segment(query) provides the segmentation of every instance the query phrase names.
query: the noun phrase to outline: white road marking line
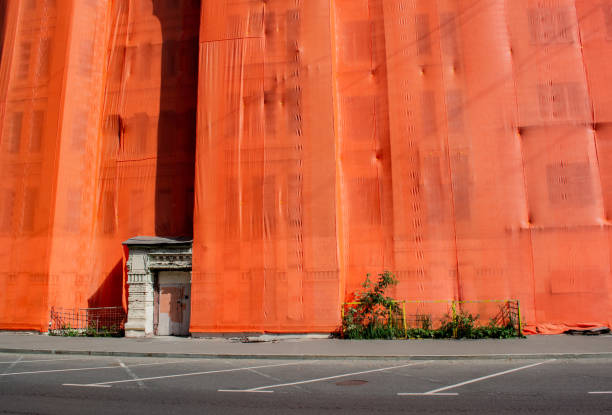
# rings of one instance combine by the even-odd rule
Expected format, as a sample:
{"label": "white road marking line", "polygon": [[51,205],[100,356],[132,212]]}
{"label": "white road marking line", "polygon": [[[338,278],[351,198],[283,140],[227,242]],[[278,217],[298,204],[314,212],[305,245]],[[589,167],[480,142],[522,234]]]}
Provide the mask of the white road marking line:
{"label": "white road marking line", "polygon": [[399,396],[423,396],[436,395],[440,392],[477,382],[500,376],[511,373],[526,369],[537,366],[554,361],[556,359],[552,359],[532,364],[504,371],[481,377],[436,389],[422,393],[398,393]]}
{"label": "white road marking line", "polygon": [[104,385],[88,384],[73,384],[68,383],[64,384],[61,385],[65,386],[82,387],[92,387],[105,388],[109,388],[112,386],[108,385]]}
{"label": "white road marking line", "polygon": [[[277,377],[266,374],[260,371],[254,370],[250,370],[250,372],[252,372],[256,374],[271,380],[272,381],[276,382],[280,382],[283,380],[282,379]],[[296,388],[298,388],[303,391],[308,393],[308,391],[306,389],[299,386],[296,386]],[[260,391],[263,392],[267,392],[265,391]]]}
{"label": "white road marking line", "polygon": [[264,377],[273,381],[277,381],[275,382],[281,381],[281,379],[264,373],[254,369],[250,369],[249,371],[258,375],[262,377]]}
{"label": "white road marking line", "polygon": [[[30,360],[21,360],[17,363],[29,363],[36,362],[63,361],[64,361],[87,360],[92,358],[76,358],[72,359],[50,359]],[[13,363],[15,362],[0,362],[0,364],[8,364]]]}
{"label": "white road marking line", "polygon": [[612,391],[590,391],[592,392],[588,392],[588,394],[612,394]]}
{"label": "white road marking line", "polygon": [[4,375],[10,370],[18,363],[22,360],[23,356],[24,355],[19,355],[19,357],[14,361],[6,368],[2,374],[2,376],[6,376]]}
{"label": "white road marking line", "polygon": [[243,392],[247,393],[265,391],[265,389],[279,388],[282,387],[298,385],[317,382],[351,376],[370,373],[379,372],[395,369],[418,365],[419,364],[423,364],[428,362],[422,361],[424,362],[413,363],[402,365],[384,368],[370,370],[350,373],[307,380],[294,382],[271,385],[241,390],[233,390],[219,389],[218,392]]}
{"label": "white road marking line", "polygon": [[[286,366],[313,363],[317,361],[302,362],[280,364],[268,365],[240,368],[224,369],[209,371],[198,372],[182,374],[168,375],[158,376],[154,377],[140,378],[139,381],[147,381],[152,380],[174,378],[210,374],[223,373],[255,369]],[[123,380],[104,382],[89,384],[62,384],[65,386],[104,386],[113,384],[134,382],[137,380],[131,379]]]}
{"label": "white road marking line", "polygon": [[[105,366],[101,367],[78,368],[66,369],[58,369],[37,371],[19,372],[0,374],[0,376],[9,376],[29,374],[49,373],[60,372],[80,371],[89,370],[112,369],[117,369],[122,367],[120,366]],[[162,362],[160,363],[152,363],[136,364],[130,365],[130,367],[139,366],[150,366],[167,364],[176,363],[180,362]]]}
{"label": "white road marking line", "polygon": [[456,396],[459,394],[457,393],[447,393],[441,392],[443,393],[434,393],[436,394],[430,393],[398,393],[398,395],[407,396],[434,396],[432,397],[441,396]]}
{"label": "white road marking line", "polygon": [[144,382],[143,382],[131,371],[129,367],[119,360],[119,363],[120,365],[127,373],[133,379],[137,381],[139,388],[143,389],[146,388]]}

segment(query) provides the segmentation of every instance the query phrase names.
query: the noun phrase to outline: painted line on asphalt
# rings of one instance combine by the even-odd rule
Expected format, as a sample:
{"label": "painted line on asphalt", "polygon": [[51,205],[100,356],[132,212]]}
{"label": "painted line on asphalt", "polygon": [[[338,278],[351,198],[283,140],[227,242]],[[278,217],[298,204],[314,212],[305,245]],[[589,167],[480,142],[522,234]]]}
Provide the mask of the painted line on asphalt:
{"label": "painted line on asphalt", "polygon": [[267,365],[248,367],[240,368],[224,369],[208,371],[189,373],[159,376],[153,377],[140,378],[137,380],[131,379],[103,382],[88,384],[62,384],[66,386],[101,387],[109,387],[113,384],[127,383],[141,381],[147,381],[154,380],[175,378],[210,374],[234,372],[239,371],[254,369],[278,367],[313,363],[317,361],[303,361],[301,362],[297,362],[281,364]]}
{"label": "painted line on asphalt", "polygon": [[612,391],[590,391],[592,392],[588,392],[588,394],[612,394]]}
{"label": "painted line on asphalt", "polygon": [[383,368],[364,371],[348,373],[344,374],[325,377],[293,382],[265,386],[241,390],[231,389],[219,389],[218,392],[241,392],[245,393],[270,392],[274,392],[265,390],[269,389],[313,383],[328,380],[351,376],[385,371],[402,368],[423,364],[428,362],[424,361],[423,362],[413,363],[402,365]]}
{"label": "painted line on asphalt", "polygon": [[[0,374],[0,376],[10,376],[32,374],[36,374],[49,373],[62,372],[81,371],[90,370],[113,369],[118,369],[122,367],[118,365],[113,366],[94,367],[82,368],[58,369],[36,371],[18,372]],[[178,361],[171,362],[147,363],[130,365],[130,367],[141,366],[149,366],[162,365],[176,363],[181,363]]]}
{"label": "painted line on asphalt", "polygon": [[448,396],[452,395],[443,394],[439,393],[447,390],[474,383],[515,372],[523,370],[537,366],[554,361],[556,359],[551,359],[545,361],[532,364],[516,368],[503,371],[458,383],[451,385],[435,389],[422,393],[399,393],[396,395],[403,396],[430,396],[435,395]]}
{"label": "painted line on asphalt", "polygon": [[17,364],[23,359],[23,355],[19,355],[19,357],[14,361],[5,369],[1,375],[4,376],[9,371]]}
{"label": "painted line on asphalt", "polygon": [[405,396],[429,396],[433,397],[440,396],[456,396],[459,394],[457,393],[443,393],[445,392],[437,393],[430,393],[427,392],[423,393],[398,393],[398,395]]}
{"label": "painted line on asphalt", "polygon": [[129,367],[119,360],[120,365],[132,379],[136,380],[139,387],[139,388],[143,389],[146,388],[144,382],[137,377]]}
{"label": "painted line on asphalt", "polygon": [[[54,361],[52,362],[59,361],[69,361],[84,360],[88,360],[92,358],[75,358],[73,359],[49,359],[29,360],[21,360],[16,363],[28,363],[43,362],[47,362]],[[0,364],[10,364],[15,362],[0,362]]]}

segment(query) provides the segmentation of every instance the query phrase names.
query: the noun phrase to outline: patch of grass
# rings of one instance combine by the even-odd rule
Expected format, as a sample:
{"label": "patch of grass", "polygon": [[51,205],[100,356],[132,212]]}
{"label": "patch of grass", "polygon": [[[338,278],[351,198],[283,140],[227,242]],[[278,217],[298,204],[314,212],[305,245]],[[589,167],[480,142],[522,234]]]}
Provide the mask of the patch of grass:
{"label": "patch of grass", "polygon": [[49,335],[55,336],[76,337],[80,336],[82,335],[78,329],[74,329],[69,325],[63,325],[60,329],[54,330],[49,330]]}
{"label": "patch of grass", "polygon": [[123,337],[124,333],[123,329],[119,329],[115,326],[107,327],[96,327],[95,325],[91,325],[85,329],[79,329],[73,328],[69,325],[62,325],[59,329],[49,330],[49,335],[52,336],[77,337]]}

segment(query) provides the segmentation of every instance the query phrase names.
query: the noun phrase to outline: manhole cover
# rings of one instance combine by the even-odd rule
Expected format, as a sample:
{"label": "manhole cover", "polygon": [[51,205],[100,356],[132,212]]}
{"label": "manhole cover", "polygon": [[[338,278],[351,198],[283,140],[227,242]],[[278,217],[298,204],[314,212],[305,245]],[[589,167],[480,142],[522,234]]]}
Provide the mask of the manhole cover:
{"label": "manhole cover", "polygon": [[362,385],[368,382],[369,381],[355,379],[353,380],[349,380],[341,381],[336,383],[337,386],[355,386]]}

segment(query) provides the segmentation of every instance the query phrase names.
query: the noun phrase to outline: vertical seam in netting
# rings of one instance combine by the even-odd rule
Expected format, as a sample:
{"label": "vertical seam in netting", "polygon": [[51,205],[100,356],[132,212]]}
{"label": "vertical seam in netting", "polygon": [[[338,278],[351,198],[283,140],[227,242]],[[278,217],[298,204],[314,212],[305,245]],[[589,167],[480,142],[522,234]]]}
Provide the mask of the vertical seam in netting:
{"label": "vertical seam in netting", "polygon": [[536,298],[534,252],[533,236],[531,228],[531,218],[529,204],[529,199],[525,163],[525,158],[523,146],[523,136],[520,132],[520,114],[518,98],[518,87],[514,62],[514,54],[512,48],[510,26],[508,22],[508,15],[507,0],[504,0],[504,15],[506,34],[510,55],[511,69],[511,73],[513,85],[513,89],[515,112],[516,130],[513,135],[518,138],[518,142],[520,150],[522,174],[523,180],[523,190],[525,205],[525,212],[527,215],[527,226],[526,230],[529,236],[529,247],[531,271],[532,293],[532,302],[534,315],[533,317],[537,324]]}
{"label": "vertical seam in netting", "polygon": [[[603,185],[599,151],[597,139],[598,135],[596,127],[595,110],[595,104],[591,93],[592,89],[589,81],[589,77],[586,63],[584,53],[580,21],[576,2],[573,2],[576,16],[576,31],[578,39],[582,66],[584,72],[585,82],[587,90],[587,99],[589,100],[589,104],[592,127],[592,133],[599,179],[599,187],[601,190],[602,223],[606,223],[608,219],[606,209],[605,200],[603,192]],[[608,242],[608,248],[606,252],[608,256],[608,261],[610,265],[610,230],[608,227],[606,234]],[[594,10],[598,9],[597,5]],[[610,277],[610,272],[607,276]]]}
{"label": "vertical seam in netting", "polygon": [[[449,180],[452,224],[453,231],[455,259],[455,272],[456,290],[455,295],[458,300],[462,300],[462,290],[459,270],[458,257],[457,230],[455,202],[453,178],[452,171],[452,165],[450,157],[450,144],[448,128],[448,115],[446,94],[443,93],[442,100],[445,112],[446,126],[445,142],[446,146],[445,153]],[[434,1],[435,13],[438,19],[438,24],[440,36],[439,39],[439,50],[440,62],[442,69],[442,83],[443,91],[446,91],[445,84],[445,80],[443,66],[444,63],[442,39],[442,24],[438,6],[438,0]]]}
{"label": "vertical seam in netting", "polygon": [[[244,196],[243,192],[242,153],[240,150],[242,141],[243,103],[244,102],[242,90],[245,49],[247,36],[237,36],[233,39],[225,41],[230,45],[234,44],[238,46],[229,51],[224,52],[234,60],[230,64],[240,61],[240,76],[241,88],[238,94],[237,120],[233,122],[238,124],[236,130],[237,138],[237,153],[235,156],[237,161],[236,165],[238,201],[239,216],[238,218],[239,222],[238,226],[240,239],[243,235],[243,227],[242,223],[244,212],[243,200]],[[223,168],[226,176],[232,174],[231,170],[231,166],[224,165]],[[227,197],[228,188],[227,179],[225,178],[224,191],[224,197]],[[228,108],[229,122],[232,122],[233,109]],[[226,242],[226,233],[224,233],[223,245],[225,248]],[[211,43],[219,45],[222,44],[221,40]],[[263,22],[264,17],[262,12],[262,30],[264,30]],[[233,70],[232,68],[227,75],[232,76]],[[231,87],[231,80],[228,80],[228,87]],[[229,100],[230,106],[232,99],[230,96]]]}
{"label": "vertical seam in netting", "polygon": [[[266,146],[266,140],[267,134],[264,123],[262,138],[263,173],[261,183],[261,212],[262,212],[260,225],[262,238],[262,255],[263,267],[261,291],[261,310],[262,326],[260,329],[264,328],[268,322],[266,314],[266,285],[268,274],[268,264],[265,262],[267,257],[266,252],[269,239],[266,232],[266,212],[265,208],[266,192],[266,169],[268,165]],[[262,89],[265,89],[266,50],[267,50],[266,21],[267,4],[264,0],[262,3],[263,26],[262,45],[261,55],[263,71],[262,72]]]}
{"label": "vertical seam in netting", "polygon": [[343,189],[342,160],[341,155],[338,116],[338,88],[335,76],[337,69],[336,27],[335,22],[335,0],[329,0],[329,27],[331,58],[330,73],[331,77],[332,97],[332,108],[333,114],[332,121],[333,129],[335,177],[335,216],[337,264],[339,272],[339,296],[341,304],[345,299],[346,275],[344,255],[344,222],[342,193]]}
{"label": "vertical seam in netting", "polygon": [[[377,66],[373,69],[376,74],[378,68],[382,68],[384,75],[384,83],[381,83],[383,90],[381,95],[383,104],[383,121],[386,121],[386,126],[382,130],[385,134],[380,134],[381,131],[376,114],[378,109],[377,100],[374,101],[375,109],[375,123],[379,146],[377,149],[377,159],[379,149],[382,153],[378,162],[377,170],[381,176],[379,180],[379,187],[380,219],[383,242],[383,265],[384,269],[390,268],[387,264],[395,265],[394,257],[392,253],[387,259],[386,255],[389,251],[393,252],[394,221],[393,200],[394,195],[393,190],[393,162],[391,149],[390,112],[389,87],[388,81],[389,79],[387,67],[387,35],[385,31],[385,23],[384,0],[370,0],[376,2],[376,8],[375,19],[377,15],[380,25],[374,24],[373,34],[375,39],[378,35],[379,30],[383,45],[381,56],[379,56]],[[391,183],[390,187],[385,193],[385,172],[389,172]],[[390,217],[385,222],[385,216],[388,196],[390,199]],[[384,148],[388,152],[382,152]],[[385,168],[388,162],[388,170]]]}
{"label": "vertical seam in netting", "polygon": [[[589,80],[589,76],[585,60],[579,16],[575,1],[573,2],[576,19],[576,33],[583,72],[585,85],[587,90],[587,99],[589,105],[592,136],[595,153],[597,167],[597,171],[599,179],[599,189],[602,190],[601,197],[601,205],[602,211],[600,212],[604,222],[606,219],[605,202],[603,197],[603,184],[600,163],[599,150],[597,140],[598,135],[596,130],[595,109],[592,93],[592,89]],[[608,248],[608,256],[610,251]]]}
{"label": "vertical seam in netting", "polygon": [[[369,75],[373,84],[374,89],[373,112],[372,114],[373,120],[372,143],[375,154],[374,158],[377,159],[377,154],[380,143],[378,136],[377,99],[378,92],[376,82],[377,81],[373,79],[376,71],[375,50],[375,36],[376,36],[374,19],[372,15],[372,2],[375,0],[367,0],[367,6],[369,27],[370,37],[369,35],[370,55]],[[381,184],[382,178],[380,174],[379,161],[375,163],[378,196],[379,222],[379,227],[378,231],[382,234],[382,264],[384,265],[385,261],[384,256],[385,252],[384,245],[385,245],[383,211],[383,196],[381,190]]]}
{"label": "vertical seam in netting", "polygon": [[[63,128],[67,128],[64,115],[67,99],[66,86],[68,82],[68,67],[70,66],[65,64],[62,68],[62,78],[58,101],[59,102],[56,134],[56,146],[53,157],[53,178],[51,181],[51,188],[49,200],[49,213],[47,237],[49,239],[45,245],[45,267],[47,271],[47,277],[46,298],[43,300],[47,303],[44,309],[48,316],[50,311],[49,301],[51,285],[49,282],[51,278],[51,263],[50,259],[52,255],[53,247],[52,239],[55,233],[56,215],[58,199],[59,175],[59,164],[60,154],[63,142]],[[67,32],[70,40],[74,29],[74,4],[68,13],[69,28]],[[70,43],[67,39],[63,58],[65,63],[69,62],[71,47]],[[16,28],[15,37],[16,39],[22,19],[21,11],[18,3],[17,14],[18,24]],[[57,20],[60,20],[60,12],[58,12]]]}

